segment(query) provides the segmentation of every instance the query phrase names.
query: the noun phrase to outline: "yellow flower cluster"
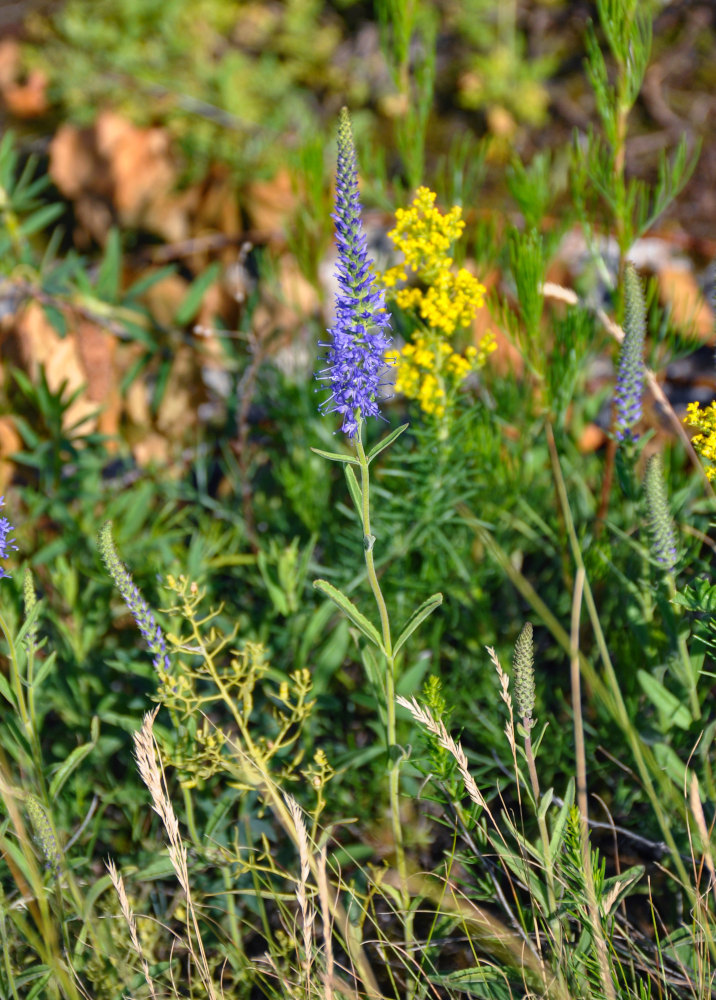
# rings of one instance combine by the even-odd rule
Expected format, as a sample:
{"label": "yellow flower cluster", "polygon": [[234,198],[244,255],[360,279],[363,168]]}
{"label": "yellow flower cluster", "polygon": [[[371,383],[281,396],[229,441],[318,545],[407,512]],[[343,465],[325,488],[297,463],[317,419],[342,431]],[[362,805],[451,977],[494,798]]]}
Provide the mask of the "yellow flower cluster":
{"label": "yellow flower cluster", "polygon": [[396,211],[396,227],[387,234],[397,249],[403,253],[405,262],[385,272],[382,280],[387,289],[395,289],[398,283],[408,281],[410,270],[421,287],[407,287],[394,292],[395,301],[404,310],[415,309],[427,325],[450,337],[457,329],[467,326],[484,303],[485,287],[465,268],[454,271],[450,250],[452,245],[462,234],[465,224],[461,217],[461,207],[455,206],[444,216],[435,206],[436,194],[424,186],[417,191],[411,207]]}
{"label": "yellow flower cluster", "polygon": [[[689,426],[696,429],[700,432],[692,438],[692,444],[697,452],[712,463],[716,463],[716,401],[702,410],[698,402],[693,402],[687,405],[687,412],[684,422]],[[716,464],[705,467],[706,474],[710,480],[716,480]]]}
{"label": "yellow flower cluster", "polygon": [[446,336],[451,336],[457,329],[465,327],[472,321],[476,312],[484,303],[484,288],[474,276],[462,267],[457,273],[447,270],[440,271],[436,276],[433,283],[423,290],[414,287],[397,290],[394,301],[404,310],[415,309],[428,326],[440,331]]}
{"label": "yellow flower cluster", "polygon": [[[496,345],[492,334],[483,337],[478,347],[469,346],[463,355],[454,352],[448,340],[459,329],[468,327],[484,303],[485,288],[466,268],[454,269],[451,247],[462,234],[465,226],[459,206],[453,206],[445,216],[435,207],[436,195],[424,186],[417,190],[411,207],[396,211],[396,227],[387,234],[405,259],[403,263],[383,273],[382,281],[399,307],[420,317],[427,330],[417,330],[399,353],[393,352],[390,360],[397,365],[395,389],[407,397],[418,401],[422,411],[438,418],[444,416],[448,402],[468,374],[481,368]],[[410,280],[415,283],[401,288],[396,286]]]}
{"label": "yellow flower cluster", "polygon": [[399,353],[394,352],[393,360],[396,365],[395,390],[410,399],[416,400],[424,412],[439,419],[445,415],[447,404],[467,375],[480,369],[496,346],[493,334],[487,334],[480,342],[479,347],[469,346],[463,355],[453,352],[449,344],[442,340],[432,343],[426,336],[416,333]]}
{"label": "yellow flower cluster", "polygon": [[397,248],[405,257],[405,266],[391,269],[385,276],[386,285],[401,280],[406,281],[405,267],[409,268],[416,272],[429,284],[436,274],[451,267],[452,261],[449,252],[452,245],[462,234],[465,224],[461,217],[461,207],[455,206],[444,216],[435,206],[436,194],[425,187],[419,187],[412,204],[408,209],[397,209],[396,214],[396,227],[387,234]]}

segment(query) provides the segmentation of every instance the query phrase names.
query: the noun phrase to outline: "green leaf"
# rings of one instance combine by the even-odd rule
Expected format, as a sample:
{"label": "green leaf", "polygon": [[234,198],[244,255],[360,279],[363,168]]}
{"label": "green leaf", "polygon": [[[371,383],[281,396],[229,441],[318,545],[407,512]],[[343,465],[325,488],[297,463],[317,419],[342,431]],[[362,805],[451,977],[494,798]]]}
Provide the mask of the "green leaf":
{"label": "green leaf", "polygon": [[414,663],[403,672],[400,675],[396,682],[396,693],[409,699],[421,686],[424,678],[431,666],[431,661],[429,657],[417,657]]}
{"label": "green leaf", "polygon": [[503,971],[491,965],[485,965],[462,969],[458,969],[444,975],[430,976],[431,981],[439,985],[446,986],[448,995],[455,991],[464,992],[484,1000],[512,1000],[514,995],[508,979]]}
{"label": "green leaf", "polygon": [[17,708],[12,691],[4,674],[0,673],[0,693],[13,708]]}
{"label": "green leaf", "polygon": [[289,615],[289,610],[287,598],[282,588],[275,583],[271,578],[266,554],[262,551],[258,553],[257,563],[261,576],[270,596],[273,605],[277,612],[285,617]]}
{"label": "green leaf", "polygon": [[575,783],[574,778],[570,778],[568,784],[564,800],[556,819],[553,828],[552,835],[550,839],[550,857],[555,858],[561,846],[568,816],[574,802],[575,794]]}
{"label": "green leaf", "polygon": [[54,649],[47,658],[46,660],[43,660],[39,670],[35,674],[32,679],[32,687],[36,690],[42,686],[42,683],[51,671],[55,664],[58,655]]}
{"label": "green leaf", "polygon": [[215,281],[219,274],[220,268],[219,262],[215,262],[206,269],[192,284],[175,314],[174,319],[177,324],[182,326],[193,320],[199,310],[203,298],[210,285]]}
{"label": "green leaf", "polygon": [[[516,861],[524,866],[526,863],[526,855],[530,855],[538,862],[540,867],[544,869],[545,863],[545,858],[541,843],[537,844],[533,844],[518,830],[516,826],[503,810],[502,818],[508,830],[523,849]],[[501,846],[501,852],[504,851],[506,857],[512,853],[512,849]]]}
{"label": "green leaf", "polygon": [[63,205],[56,203],[51,204],[39,209],[27,218],[20,226],[20,232],[22,236],[26,237],[45,228],[62,214],[64,210]]}
{"label": "green leaf", "polygon": [[378,632],[375,627],[342,592],[327,581],[320,579],[313,582],[313,587],[323,593],[336,604],[368,639],[385,654],[384,648]]}
{"label": "green leaf", "polygon": [[443,598],[443,594],[438,592],[432,595],[421,604],[412,615],[403,629],[393,648],[393,655],[397,654],[407,640],[426,618],[442,604]]}
{"label": "green leaf", "polygon": [[68,327],[66,318],[62,312],[55,305],[45,304],[43,310],[48,321],[53,328],[63,340],[67,333]]}
{"label": "green leaf", "polygon": [[369,464],[375,457],[388,447],[409,427],[409,423],[405,423],[393,431],[385,438],[376,444],[369,452],[366,457]]}
{"label": "green leaf", "polygon": [[658,710],[663,726],[670,728],[673,724],[684,730],[689,728],[693,720],[690,712],[685,703],[669,691],[654,677],[642,669],[638,669],[637,676],[639,683],[647,697]]}
{"label": "green leaf", "polygon": [[608,907],[604,906],[606,916],[613,914],[622,901],[636,885],[645,872],[645,867],[641,865],[635,865],[623,871],[619,875],[605,879],[600,894],[602,904],[609,903]]}
{"label": "green leaf", "polygon": [[15,643],[18,644],[22,643],[31,627],[38,621],[39,616],[43,609],[43,603],[41,600],[36,602],[30,613],[25,619],[22,626],[17,634],[15,638]]}
{"label": "green leaf", "polygon": [[[138,884],[147,881],[154,881],[174,874],[174,869],[170,859],[167,855],[163,855],[137,871],[134,875]],[[132,873],[131,869],[124,871],[125,876]]]}
{"label": "green leaf", "polygon": [[148,273],[135,282],[124,294],[123,299],[126,303],[137,299],[141,296],[154,285],[169,276],[173,276],[177,270],[174,265],[167,265],[155,271]]}
{"label": "green leaf", "polygon": [[[495,840],[494,848],[506,865],[519,880],[527,884],[529,893],[540,907],[544,910],[548,910],[546,891],[535,872],[535,868],[527,858],[521,856],[503,844],[499,840]],[[540,853],[531,848],[528,852],[533,855],[538,862],[537,870],[544,869],[544,859]]]}
{"label": "green leaf", "polygon": [[344,463],[359,464],[358,459],[354,456],[328,452],[312,447],[310,450],[314,453],[322,457],[331,461],[343,462]]}
{"label": "green leaf", "polygon": [[110,231],[108,236],[104,254],[98,274],[95,289],[97,296],[109,302],[116,302],[119,292],[120,284],[122,252],[119,231],[113,227]]}
{"label": "green leaf", "polygon": [[[58,769],[49,787],[49,795],[51,800],[54,800],[69,777],[94,748],[96,744],[96,735],[93,740],[74,749]],[[93,724],[92,728],[96,733],[96,729],[93,719]]]}
{"label": "green leaf", "polygon": [[363,526],[363,501],[362,492],[353,469],[350,465],[345,465],[344,469],[348,487],[353,502]]}
{"label": "green leaf", "polygon": [[687,768],[671,746],[662,742],[658,742],[653,745],[652,750],[657,763],[677,788],[682,795],[684,788],[689,789]]}
{"label": "green leaf", "polygon": [[390,764],[394,766],[406,759],[406,750],[402,746],[394,744],[388,747],[387,755]]}
{"label": "green leaf", "polygon": [[544,819],[547,811],[551,805],[554,793],[554,789],[550,787],[546,792],[544,792],[540,799],[537,813],[538,819]]}

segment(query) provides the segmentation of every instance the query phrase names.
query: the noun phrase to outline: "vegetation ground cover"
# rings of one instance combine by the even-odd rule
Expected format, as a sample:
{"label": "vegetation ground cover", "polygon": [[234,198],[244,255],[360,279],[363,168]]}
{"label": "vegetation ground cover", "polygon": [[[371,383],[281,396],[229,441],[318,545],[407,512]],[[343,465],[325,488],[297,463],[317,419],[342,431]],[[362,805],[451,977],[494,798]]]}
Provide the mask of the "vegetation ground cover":
{"label": "vegetation ground cover", "polygon": [[[689,82],[664,91],[658,73],[714,40],[708,6],[601,0],[593,6],[550,3],[380,4],[121,2],[29,10],[18,32],[0,42],[0,93],[8,122],[0,147],[0,445],[0,630],[2,637],[0,756],[0,997],[33,997],[591,997],[711,996],[714,945],[713,484],[715,452],[713,317],[696,279],[709,254],[708,199],[697,184],[713,156],[704,125],[709,68],[692,60]],[[703,210],[691,233],[670,229],[698,199]],[[571,130],[549,124],[570,106]]]}

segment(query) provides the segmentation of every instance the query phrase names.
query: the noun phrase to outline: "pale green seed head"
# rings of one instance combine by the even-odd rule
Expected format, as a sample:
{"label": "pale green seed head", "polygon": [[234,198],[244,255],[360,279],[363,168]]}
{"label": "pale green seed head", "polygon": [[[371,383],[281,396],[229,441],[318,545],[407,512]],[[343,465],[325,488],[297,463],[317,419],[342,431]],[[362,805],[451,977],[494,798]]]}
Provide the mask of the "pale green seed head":
{"label": "pale green seed head", "polygon": [[533,628],[531,622],[526,622],[522,628],[515,643],[513,658],[513,669],[514,689],[518,710],[519,717],[531,724],[535,703],[534,659],[533,642]]}
{"label": "pale green seed head", "polygon": [[61,858],[53,827],[46,809],[39,799],[33,795],[28,795],[26,802],[26,809],[32,825],[35,836],[47,864],[54,876],[58,874],[60,868]]}
{"label": "pale green seed head", "polygon": [[662,458],[659,454],[654,454],[648,459],[644,481],[644,490],[649,520],[652,554],[661,567],[668,572],[674,570],[678,557],[678,552],[675,531],[670,511],[664,478]]}

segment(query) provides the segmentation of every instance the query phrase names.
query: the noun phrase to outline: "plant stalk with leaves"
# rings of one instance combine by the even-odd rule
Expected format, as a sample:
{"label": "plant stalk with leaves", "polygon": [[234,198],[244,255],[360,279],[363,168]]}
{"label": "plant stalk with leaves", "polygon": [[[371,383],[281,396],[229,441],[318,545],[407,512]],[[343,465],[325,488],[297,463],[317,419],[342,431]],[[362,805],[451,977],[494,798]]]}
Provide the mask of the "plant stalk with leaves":
{"label": "plant stalk with leaves", "polygon": [[[405,920],[406,946],[412,942],[410,903],[407,885],[408,874],[400,816],[399,771],[402,754],[397,746],[395,701],[396,657],[406,640],[418,626],[442,602],[442,595],[436,593],[417,609],[397,640],[393,640],[389,615],[375,567],[374,556],[375,537],[371,531],[369,463],[407,428],[405,424],[391,433],[366,454],[362,440],[363,423],[368,416],[379,417],[379,390],[384,383],[387,351],[391,342],[387,334],[389,323],[384,304],[384,293],[376,287],[362,227],[355,152],[348,114],[344,108],[339,124],[336,210],[334,216],[339,257],[337,273],[339,288],[336,299],[336,319],[330,331],[331,341],[327,344],[326,367],[317,373],[317,378],[330,384],[331,395],[319,408],[324,412],[340,412],[343,418],[342,430],[347,434],[355,449],[355,456],[314,450],[325,458],[344,464],[349,491],[360,518],[367,576],[378,609],[380,632],[344,594],[325,580],[316,580],[314,586],[333,601],[382,655],[385,666],[380,693],[386,714],[389,763],[389,793],[392,824]],[[360,483],[355,472],[356,465],[360,471]]]}

